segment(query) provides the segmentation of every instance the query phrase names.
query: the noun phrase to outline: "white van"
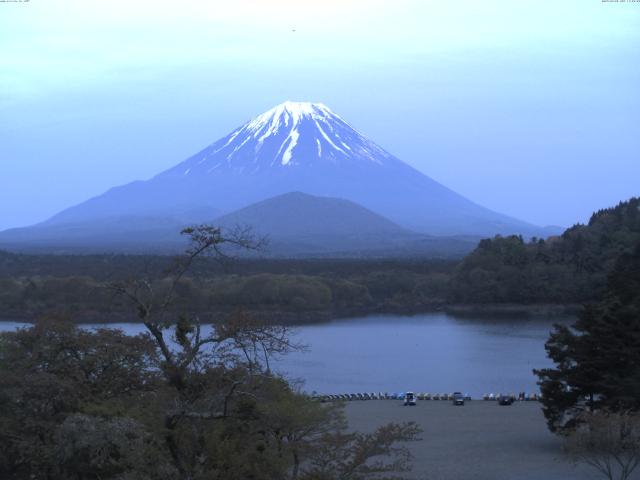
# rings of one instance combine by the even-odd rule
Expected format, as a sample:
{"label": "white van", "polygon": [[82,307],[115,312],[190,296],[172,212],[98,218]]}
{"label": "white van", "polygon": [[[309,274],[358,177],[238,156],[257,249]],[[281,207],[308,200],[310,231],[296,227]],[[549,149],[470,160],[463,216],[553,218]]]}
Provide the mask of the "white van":
{"label": "white van", "polygon": [[412,392],[406,392],[404,396],[404,406],[416,406],[416,397],[414,393]]}

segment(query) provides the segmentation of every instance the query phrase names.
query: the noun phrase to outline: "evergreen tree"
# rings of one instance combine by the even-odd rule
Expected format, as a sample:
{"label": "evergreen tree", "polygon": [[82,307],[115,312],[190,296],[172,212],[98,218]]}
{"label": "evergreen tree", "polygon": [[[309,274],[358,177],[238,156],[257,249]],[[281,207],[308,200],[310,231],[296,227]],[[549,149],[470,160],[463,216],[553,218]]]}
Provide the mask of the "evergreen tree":
{"label": "evergreen tree", "polygon": [[609,276],[607,294],[603,302],[585,307],[578,320],[572,327],[557,326],[545,345],[548,355],[556,364],[555,368],[535,370],[543,396],[544,411],[550,430],[562,432],[574,428],[582,410],[602,410],[614,412],[640,411],[640,242],[632,253],[621,255]]}

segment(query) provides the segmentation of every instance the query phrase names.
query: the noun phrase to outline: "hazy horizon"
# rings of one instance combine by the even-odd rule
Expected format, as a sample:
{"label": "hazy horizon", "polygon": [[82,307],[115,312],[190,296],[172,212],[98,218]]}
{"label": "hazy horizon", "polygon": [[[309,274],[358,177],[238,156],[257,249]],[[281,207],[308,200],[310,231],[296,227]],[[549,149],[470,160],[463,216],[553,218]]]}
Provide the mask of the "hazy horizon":
{"label": "hazy horizon", "polygon": [[0,3],[0,150],[3,174],[0,180],[0,230],[35,223],[117,185],[148,178],[180,162],[257,115],[286,100],[322,102],[364,134],[397,157],[446,186],[487,208],[539,225],[569,225],[587,220],[591,212],[640,194],[640,136],[637,131],[640,118],[640,4],[591,1],[500,2],[328,1],[314,6],[288,0],[272,2],[242,1],[226,4],[189,2],[112,2],[100,5],[79,1]]}

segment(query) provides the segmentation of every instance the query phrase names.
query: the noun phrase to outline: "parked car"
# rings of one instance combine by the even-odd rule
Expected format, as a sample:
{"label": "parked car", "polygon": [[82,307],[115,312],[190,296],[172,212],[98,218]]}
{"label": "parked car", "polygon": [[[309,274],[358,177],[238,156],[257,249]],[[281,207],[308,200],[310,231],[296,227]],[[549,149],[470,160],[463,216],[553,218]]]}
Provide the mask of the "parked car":
{"label": "parked car", "polygon": [[406,392],[404,396],[404,406],[415,406],[416,404],[416,397],[414,393],[412,392]]}
{"label": "parked car", "polygon": [[500,395],[498,399],[499,406],[500,405],[512,405],[514,400],[512,396],[506,395]]}
{"label": "parked car", "polygon": [[452,396],[452,401],[453,405],[459,406],[463,406],[465,404],[465,400],[464,395],[460,392],[454,392]]}

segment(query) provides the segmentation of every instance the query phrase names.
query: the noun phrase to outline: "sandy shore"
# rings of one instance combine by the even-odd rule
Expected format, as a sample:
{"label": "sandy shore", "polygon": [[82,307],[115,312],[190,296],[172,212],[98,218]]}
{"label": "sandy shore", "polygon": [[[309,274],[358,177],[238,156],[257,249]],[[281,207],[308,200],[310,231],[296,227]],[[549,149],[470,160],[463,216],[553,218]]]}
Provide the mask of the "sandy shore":
{"label": "sandy shore", "polygon": [[348,402],[346,412],[351,428],[358,431],[371,431],[379,425],[390,422],[415,421],[424,430],[421,441],[409,444],[414,457],[414,470],[406,476],[413,479],[444,480],[493,480],[504,479],[527,480],[594,480],[600,478],[588,467],[574,465],[561,453],[561,441],[547,430],[540,404],[536,402],[523,402],[508,406],[500,406],[495,402],[476,400],[467,403],[462,407],[456,407],[446,401],[419,401],[416,407],[404,407],[401,401],[389,400]]}

